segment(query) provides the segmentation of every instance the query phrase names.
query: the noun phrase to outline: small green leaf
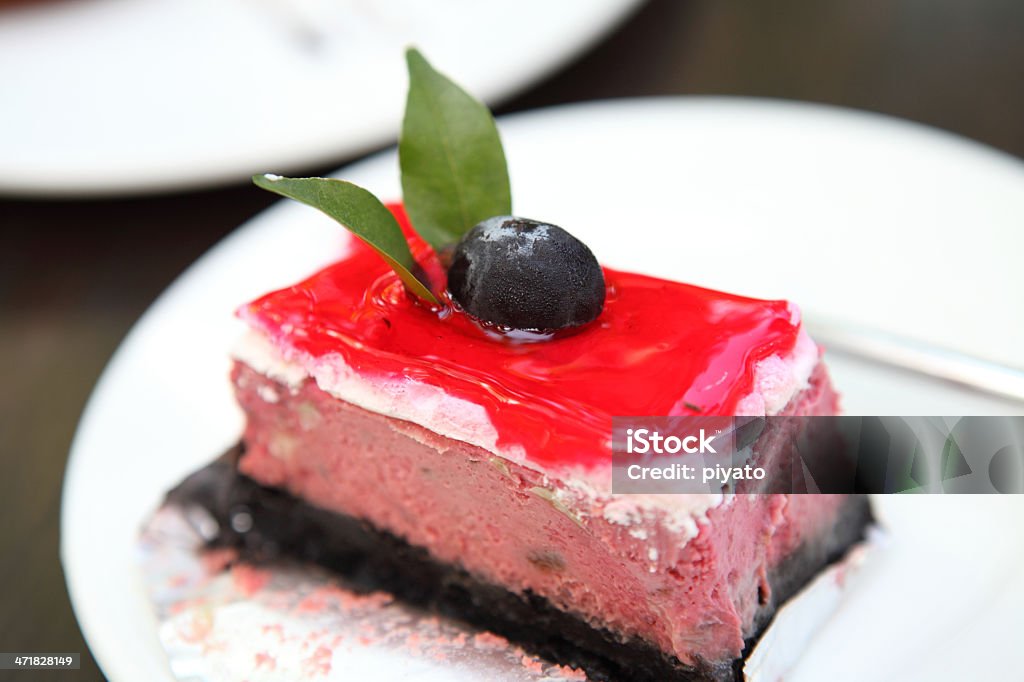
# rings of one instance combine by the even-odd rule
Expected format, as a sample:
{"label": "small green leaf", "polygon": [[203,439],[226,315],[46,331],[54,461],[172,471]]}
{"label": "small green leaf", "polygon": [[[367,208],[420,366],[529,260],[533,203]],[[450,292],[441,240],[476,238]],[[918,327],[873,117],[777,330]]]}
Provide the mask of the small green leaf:
{"label": "small green leaf", "polygon": [[485,218],[511,214],[511,194],[505,156],[494,120],[487,108],[433,68],[417,50],[409,49],[406,54],[409,73],[409,89],[399,148],[404,203],[413,226],[438,251],[458,240],[465,232]]}
{"label": "small green leaf", "polygon": [[392,213],[370,192],[351,183],[336,179],[314,178],[288,178],[270,174],[253,176],[253,183],[264,189],[301,202],[318,209],[338,222],[375,249],[398,275],[409,290],[421,298],[436,304],[437,300],[424,278],[419,278],[412,273],[419,269],[411,253],[405,237]]}

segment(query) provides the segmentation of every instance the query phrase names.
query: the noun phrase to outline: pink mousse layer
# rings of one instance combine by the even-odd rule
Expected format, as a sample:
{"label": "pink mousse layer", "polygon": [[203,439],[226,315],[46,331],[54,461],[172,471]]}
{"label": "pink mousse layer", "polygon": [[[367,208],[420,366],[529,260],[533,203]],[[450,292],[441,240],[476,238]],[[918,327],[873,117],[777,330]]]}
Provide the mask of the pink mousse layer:
{"label": "pink mousse layer", "polygon": [[[629,636],[639,636],[686,663],[733,660],[741,654],[745,638],[753,632],[758,611],[770,601],[770,570],[796,549],[829,533],[844,500],[843,496],[734,495],[681,512],[665,501],[688,496],[616,496],[526,467],[470,444],[443,437],[412,423],[369,412],[323,392],[311,378],[289,387],[237,361],[233,373],[237,396],[248,417],[241,470],[263,484],[281,487],[319,507],[365,520],[427,550],[439,561],[459,565],[482,579],[518,592],[529,590],[596,625]],[[782,414],[833,414],[838,401],[821,364],[812,373],[808,386],[789,402]],[[693,515],[682,523],[679,513]]]}

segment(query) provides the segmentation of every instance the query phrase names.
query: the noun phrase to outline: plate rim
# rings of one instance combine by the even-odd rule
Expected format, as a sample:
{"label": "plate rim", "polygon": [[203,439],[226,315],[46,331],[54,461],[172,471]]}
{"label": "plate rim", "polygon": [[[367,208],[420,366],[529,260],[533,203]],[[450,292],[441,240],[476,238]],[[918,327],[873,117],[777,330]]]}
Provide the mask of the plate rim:
{"label": "plate rim", "polygon": [[[152,158],[145,162],[91,173],[80,168],[69,172],[55,166],[20,171],[0,166],[0,198],[53,199],[95,199],[161,195],[230,186],[247,180],[254,166],[266,165],[265,154],[254,155],[241,148],[231,157],[236,160],[211,165],[196,162],[173,163],[170,173],[166,168],[166,159]],[[501,74],[474,88],[475,94],[494,108],[554,74],[590,51],[642,8],[645,0],[592,0],[579,7],[587,7],[586,16],[577,17],[573,31],[562,41],[550,41],[545,51],[526,59],[510,57],[494,69]],[[375,110],[348,133],[341,130],[329,137],[330,143],[323,147],[308,143],[290,148],[277,145],[269,153],[275,158],[270,164],[284,172],[298,171],[334,162],[355,163],[368,153],[381,150],[396,141],[399,130]],[[24,14],[38,15],[63,12],[66,8],[43,7],[26,9]],[[395,92],[395,102],[404,102],[405,92],[404,83]]]}

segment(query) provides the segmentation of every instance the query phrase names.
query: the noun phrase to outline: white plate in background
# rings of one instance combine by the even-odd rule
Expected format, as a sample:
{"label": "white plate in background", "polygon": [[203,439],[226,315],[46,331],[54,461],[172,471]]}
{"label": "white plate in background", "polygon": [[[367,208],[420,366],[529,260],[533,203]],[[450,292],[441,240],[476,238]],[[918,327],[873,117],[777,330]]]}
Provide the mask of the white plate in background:
{"label": "white plate in background", "polygon": [[[579,235],[606,263],[756,296],[788,298],[801,304],[811,321],[817,313],[1019,366],[1024,345],[1024,271],[1016,265],[1024,246],[1024,166],[1019,161],[947,134],[892,119],[823,107],[751,100],[671,98],[569,106],[502,119],[517,213],[554,222]],[[242,423],[227,382],[228,350],[243,328],[231,315],[236,306],[273,288],[292,283],[330,260],[342,229],[310,208],[283,201],[218,244],[165,292],[127,337],[101,378],[79,425],[66,475],[62,515],[62,556],[74,608],[94,655],[114,682],[171,679],[132,554],[139,529],[167,489],[236,440]],[[835,619],[822,631],[790,680],[962,679],[978,665],[991,678],[1006,670],[1008,652],[1024,630],[1024,537],[1005,531],[1024,521],[1024,496],[880,497],[878,507],[890,530],[890,545],[870,563]],[[1024,406],[845,358],[827,357],[849,412],[872,414],[1023,414]],[[389,198],[398,196],[397,162],[390,151],[342,171],[341,175]],[[401,678],[402,660],[381,662],[380,680]]]}
{"label": "white plate in background", "polygon": [[46,0],[0,13],[0,192],[36,195],[112,195],[233,183],[271,167],[289,171],[351,157],[396,139],[405,98],[404,48],[412,43],[471,92],[492,103],[518,91],[557,68],[604,35],[636,6],[639,0],[432,0]]}

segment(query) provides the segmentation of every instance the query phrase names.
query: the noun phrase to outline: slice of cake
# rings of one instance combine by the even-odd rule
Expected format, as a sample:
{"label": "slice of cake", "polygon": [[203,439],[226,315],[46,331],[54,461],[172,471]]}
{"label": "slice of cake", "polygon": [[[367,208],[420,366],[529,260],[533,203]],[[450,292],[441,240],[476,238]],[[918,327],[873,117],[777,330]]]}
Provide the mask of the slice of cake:
{"label": "slice of cake", "polygon": [[[864,497],[843,495],[738,494],[725,489],[709,494],[614,494],[612,490],[612,418],[645,415],[823,415],[835,413],[839,405],[816,346],[802,329],[798,310],[788,302],[755,300],[599,266],[589,248],[558,226],[512,216],[501,142],[487,111],[411,52],[409,101],[400,149],[405,205],[384,206],[366,191],[342,181],[260,176],[256,184],[322,209],[353,232],[335,263],[294,286],[265,295],[239,311],[252,330],[236,350],[232,378],[247,421],[240,449],[175,493],[177,499],[204,504],[221,523],[217,542],[237,547],[251,560],[292,556],[331,567],[364,589],[385,589],[412,603],[487,628],[555,661],[582,668],[595,680],[739,680],[742,658],[781,605],[862,537],[871,515]],[[753,450],[768,462],[786,438],[761,438]]]}
{"label": "slice of cake", "polygon": [[494,340],[492,333],[453,311],[447,318],[403,295],[397,278],[372,250],[353,238],[343,259],[298,285],[269,294],[241,310],[253,330],[237,350],[233,379],[248,420],[237,470],[260,485],[282,491],[310,509],[323,510],[316,523],[270,521],[280,528],[266,528],[258,500],[247,500],[247,512],[255,517],[256,542],[297,543],[304,556],[342,567],[362,560],[317,545],[338,527],[363,529],[354,553],[373,557],[389,588],[408,589],[420,600],[611,679],[733,679],[736,662],[782,602],[860,537],[869,516],[864,498],[835,495],[612,495],[610,421],[614,415],[685,414],[696,407],[713,414],[833,414],[838,402],[816,349],[790,303],[747,299],[629,273],[604,270],[609,295],[598,323],[564,337],[529,343]]}

